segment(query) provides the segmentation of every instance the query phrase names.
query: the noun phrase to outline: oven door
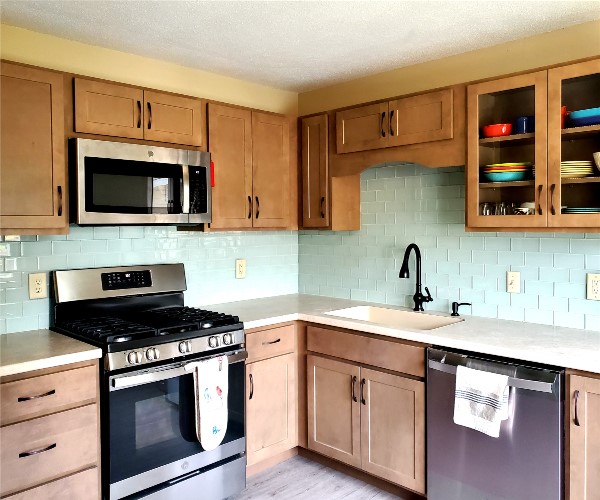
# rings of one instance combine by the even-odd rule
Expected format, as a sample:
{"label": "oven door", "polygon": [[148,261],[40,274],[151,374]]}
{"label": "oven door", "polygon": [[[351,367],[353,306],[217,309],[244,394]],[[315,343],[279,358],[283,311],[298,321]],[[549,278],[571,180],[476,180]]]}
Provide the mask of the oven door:
{"label": "oven door", "polygon": [[185,366],[190,360],[108,377],[108,429],[103,428],[107,433],[103,438],[103,498],[118,499],[144,491],[148,494],[184,480],[186,476],[199,477],[199,473],[212,471],[217,466],[235,462],[242,475],[227,481],[241,483],[240,492],[245,486],[245,460],[244,397],[245,393],[244,361],[247,356],[246,351],[238,351],[227,356],[229,364],[228,423],[226,433],[220,447],[206,452],[197,440],[195,426],[194,383],[192,374],[185,371]]}

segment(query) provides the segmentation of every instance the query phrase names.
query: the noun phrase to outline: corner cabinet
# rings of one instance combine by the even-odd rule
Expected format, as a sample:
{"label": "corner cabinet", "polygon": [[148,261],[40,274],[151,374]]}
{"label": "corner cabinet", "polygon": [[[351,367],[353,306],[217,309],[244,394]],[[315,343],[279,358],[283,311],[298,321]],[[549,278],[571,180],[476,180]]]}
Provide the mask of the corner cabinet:
{"label": "corner cabinet", "polygon": [[568,435],[567,458],[567,500],[600,500],[600,378],[569,374],[567,409],[566,414],[569,420],[567,426]]}
{"label": "corner cabinet", "polygon": [[[419,493],[425,494],[425,414],[424,347],[383,340],[360,334],[316,327],[308,327],[307,338],[308,448]],[[383,369],[375,369],[370,366],[376,366]]]}
{"label": "corner cabinet", "polygon": [[203,138],[203,124],[205,120],[202,100],[190,97],[175,95],[106,82],[74,78],[75,106],[75,132],[112,136],[202,147],[204,143]]}
{"label": "corner cabinet", "polygon": [[209,103],[208,108],[208,147],[214,166],[214,186],[212,192],[212,218],[211,229],[286,228],[290,225],[290,159],[289,148],[290,140],[288,119],[284,116],[265,113],[239,108]]}
{"label": "corner cabinet", "polygon": [[[600,151],[600,125],[572,127],[567,116],[565,128],[561,128],[561,107],[576,110],[600,107],[600,59],[547,70],[470,85],[467,89],[468,126],[467,131],[467,229],[509,229],[600,229],[600,170],[594,166],[593,152]],[[482,137],[480,130],[487,125],[501,123],[513,124],[518,116],[533,116],[535,120],[535,131],[496,137]],[[488,177],[490,166],[515,162],[526,166],[524,178],[500,180]],[[588,171],[582,173],[569,162],[588,162]],[[534,210],[516,210],[524,204],[529,204]]]}
{"label": "corner cabinet", "polygon": [[59,73],[2,62],[0,91],[1,103],[0,204],[0,234],[64,234],[68,231],[64,112],[63,75]]}
{"label": "corner cabinet", "polygon": [[329,184],[328,117],[326,113],[316,116],[302,119],[301,124],[302,148],[302,199],[303,215],[302,224],[304,228],[327,228],[329,224]]}

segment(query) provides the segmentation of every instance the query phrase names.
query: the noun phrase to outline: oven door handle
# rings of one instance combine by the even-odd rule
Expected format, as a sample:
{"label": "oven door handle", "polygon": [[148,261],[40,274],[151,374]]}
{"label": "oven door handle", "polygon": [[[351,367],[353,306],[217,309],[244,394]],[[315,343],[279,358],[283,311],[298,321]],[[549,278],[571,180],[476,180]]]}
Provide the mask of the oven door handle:
{"label": "oven door handle", "polygon": [[[167,369],[158,369],[155,371],[129,375],[119,376],[111,378],[109,390],[114,391],[145,384],[164,380],[188,374],[190,371],[186,370],[186,366],[191,363],[196,363],[198,361],[186,362],[175,367]],[[239,351],[227,356],[228,360],[228,364],[233,364],[245,361],[248,356],[247,351]],[[203,360],[211,358],[203,358]]]}

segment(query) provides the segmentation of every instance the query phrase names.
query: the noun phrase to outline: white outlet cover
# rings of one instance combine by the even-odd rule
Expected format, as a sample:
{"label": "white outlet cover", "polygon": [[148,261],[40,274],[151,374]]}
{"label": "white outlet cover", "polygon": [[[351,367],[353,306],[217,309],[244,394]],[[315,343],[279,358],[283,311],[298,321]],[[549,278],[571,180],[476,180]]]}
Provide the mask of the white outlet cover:
{"label": "white outlet cover", "polygon": [[520,272],[514,272],[508,271],[506,281],[506,291],[509,293],[520,293]]}
{"label": "white outlet cover", "polygon": [[29,286],[29,299],[40,299],[47,298],[47,284],[46,273],[31,273],[28,278]]}
{"label": "white outlet cover", "polygon": [[593,300],[600,301],[600,274],[587,273],[587,292],[586,296],[588,300]]}

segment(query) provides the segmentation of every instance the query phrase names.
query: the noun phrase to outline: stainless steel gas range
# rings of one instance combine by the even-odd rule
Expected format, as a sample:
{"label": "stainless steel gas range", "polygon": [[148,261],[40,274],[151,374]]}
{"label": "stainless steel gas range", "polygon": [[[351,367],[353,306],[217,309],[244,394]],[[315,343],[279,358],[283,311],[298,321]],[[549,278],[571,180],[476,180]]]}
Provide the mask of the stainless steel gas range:
{"label": "stainless steel gas range", "polygon": [[[243,325],[237,317],[184,306],[185,272],[182,264],[156,265],[57,271],[53,273],[54,300],[51,316],[53,330],[103,348],[103,362],[100,370],[101,398],[102,499],[189,499],[220,500],[244,490],[246,465],[244,412],[245,390],[244,362],[246,358]],[[194,392],[194,377],[185,366],[217,356],[226,356],[228,363],[227,429],[221,443],[215,450],[205,450],[197,438],[196,427],[197,408]]]}

